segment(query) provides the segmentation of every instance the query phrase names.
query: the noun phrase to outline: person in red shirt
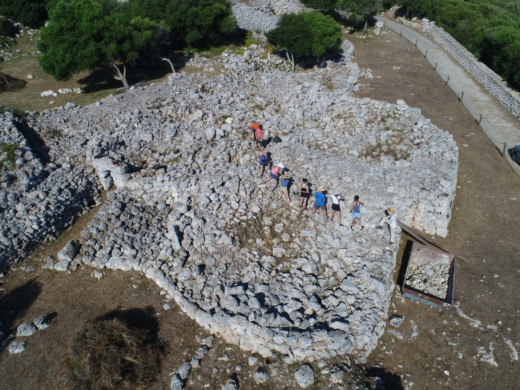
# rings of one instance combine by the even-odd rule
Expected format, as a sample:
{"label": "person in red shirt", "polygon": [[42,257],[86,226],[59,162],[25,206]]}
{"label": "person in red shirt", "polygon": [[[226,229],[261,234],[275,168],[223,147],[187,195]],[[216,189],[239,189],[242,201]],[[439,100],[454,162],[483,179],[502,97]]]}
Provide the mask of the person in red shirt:
{"label": "person in red shirt", "polygon": [[262,127],[261,126],[261,125],[255,122],[248,126],[253,136],[253,140],[256,140],[256,130]]}

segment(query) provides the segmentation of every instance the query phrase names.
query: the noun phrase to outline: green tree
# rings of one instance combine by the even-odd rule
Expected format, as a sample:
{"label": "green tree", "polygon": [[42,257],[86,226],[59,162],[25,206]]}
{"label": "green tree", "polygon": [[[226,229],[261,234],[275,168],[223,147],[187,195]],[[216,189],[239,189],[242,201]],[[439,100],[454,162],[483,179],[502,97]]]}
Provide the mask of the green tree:
{"label": "green tree", "polygon": [[337,50],[341,47],[342,41],[341,32],[341,26],[330,17],[316,12],[302,12],[298,14],[286,14],[281,17],[276,28],[270,31],[265,34],[270,43],[285,51],[295,70],[295,56],[304,59],[318,60],[329,50]]}
{"label": "green tree", "polygon": [[171,38],[177,48],[188,47],[203,47],[215,42],[222,37],[236,30],[236,21],[232,14],[231,5],[230,0],[129,0],[129,5],[132,15],[136,16],[147,17],[151,19],[164,22],[171,32]]}
{"label": "green tree", "polygon": [[37,28],[43,25],[47,17],[47,13],[45,7],[45,2],[41,0],[0,0],[0,15],[10,18],[32,28]]}
{"label": "green tree", "polygon": [[49,24],[41,29],[38,47],[42,54],[39,61],[44,71],[52,75],[58,80],[66,80],[79,71],[106,66],[111,66],[115,73],[114,78],[121,81],[125,88],[129,87],[126,77],[126,67],[121,71],[117,64],[136,60],[141,52],[155,39],[159,27],[157,23],[142,17],[132,17],[129,13],[126,5],[115,0],[60,0],[51,11]]}
{"label": "green tree", "polygon": [[340,15],[346,18],[347,23],[357,28],[361,28],[361,26],[366,29],[367,25],[373,18],[382,8],[382,0],[338,0],[337,5],[337,9]]}
{"label": "green tree", "polygon": [[305,5],[307,7],[318,10],[324,12],[330,12],[334,10],[338,1],[336,0],[301,0],[301,3]]}
{"label": "green tree", "polygon": [[520,86],[520,35],[517,29],[511,26],[501,26],[488,29],[484,33],[484,37],[482,41],[481,60],[498,73],[507,81],[514,86]]}

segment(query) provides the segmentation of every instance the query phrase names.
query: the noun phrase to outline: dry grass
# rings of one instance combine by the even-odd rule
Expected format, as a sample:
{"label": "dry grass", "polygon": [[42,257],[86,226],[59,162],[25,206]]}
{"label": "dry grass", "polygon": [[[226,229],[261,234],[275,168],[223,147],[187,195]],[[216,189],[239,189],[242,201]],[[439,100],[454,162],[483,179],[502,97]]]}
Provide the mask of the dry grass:
{"label": "dry grass", "polygon": [[146,384],[154,382],[157,375],[160,371],[161,347],[145,329],[130,326],[121,320],[115,319],[102,319],[87,323],[83,329],[75,336],[70,347],[70,386],[75,389],[135,389],[146,388]]}
{"label": "dry grass", "polygon": [[[99,100],[115,92],[122,87],[121,83],[113,79],[110,70],[86,71],[77,74],[67,81],[57,81],[50,75],[45,73],[39,66],[36,44],[37,40],[37,35],[24,34],[17,39],[14,47],[8,49],[13,58],[0,63],[0,72],[27,82],[24,88],[14,91],[0,93],[2,105],[23,111],[41,111],[45,109],[60,106],[72,101],[75,105],[87,105]],[[165,79],[169,74],[167,69],[147,68],[135,71],[127,70],[130,84],[141,82],[148,83]],[[49,90],[57,91],[66,88],[83,88],[86,93],[79,94],[73,93],[61,94],[57,96],[41,97],[41,92]],[[29,74],[33,75],[34,79],[28,79]]]}

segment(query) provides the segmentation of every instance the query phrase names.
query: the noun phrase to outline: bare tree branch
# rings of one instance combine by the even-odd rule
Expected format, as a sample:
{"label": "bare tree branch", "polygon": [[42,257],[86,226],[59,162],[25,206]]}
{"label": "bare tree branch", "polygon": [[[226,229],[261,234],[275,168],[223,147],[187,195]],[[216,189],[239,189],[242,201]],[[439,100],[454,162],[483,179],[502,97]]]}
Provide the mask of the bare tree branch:
{"label": "bare tree branch", "polygon": [[123,72],[122,74],[119,68],[116,64],[112,64],[112,66],[116,74],[112,77],[115,79],[122,82],[124,86],[124,87],[127,91],[129,89],[129,85],[127,80],[126,77],[126,66],[123,66]]}
{"label": "bare tree branch", "polygon": [[174,73],[176,72],[174,66],[172,62],[169,58],[165,57],[160,57],[162,60],[168,62],[171,68],[173,74]]}

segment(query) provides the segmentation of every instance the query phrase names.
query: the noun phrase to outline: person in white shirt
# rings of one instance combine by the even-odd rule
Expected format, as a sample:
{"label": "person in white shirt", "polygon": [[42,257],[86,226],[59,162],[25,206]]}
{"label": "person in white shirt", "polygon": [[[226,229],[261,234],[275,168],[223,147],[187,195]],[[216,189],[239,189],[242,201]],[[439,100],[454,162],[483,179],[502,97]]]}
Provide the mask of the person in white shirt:
{"label": "person in white shirt", "polygon": [[332,212],[331,221],[333,221],[336,213],[338,214],[339,221],[339,225],[342,226],[341,217],[340,201],[344,201],[346,199],[341,195],[337,194],[331,196],[332,204]]}
{"label": "person in white shirt", "polygon": [[378,228],[382,229],[385,223],[388,224],[390,231],[390,244],[394,243],[395,239],[395,231],[397,224],[397,216],[394,209],[390,208],[389,208],[385,210],[385,217],[382,218],[379,224]]}

